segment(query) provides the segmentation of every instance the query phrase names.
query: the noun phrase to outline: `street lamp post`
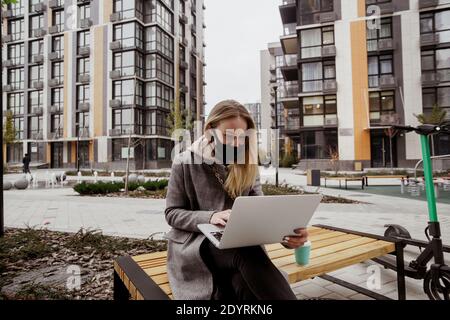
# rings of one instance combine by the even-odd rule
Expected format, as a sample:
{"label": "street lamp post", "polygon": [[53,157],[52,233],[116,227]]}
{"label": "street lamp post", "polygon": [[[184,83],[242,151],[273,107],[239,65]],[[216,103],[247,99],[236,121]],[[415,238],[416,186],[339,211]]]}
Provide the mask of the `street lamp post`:
{"label": "street lamp post", "polygon": [[279,166],[279,145],[278,126],[279,128],[278,119],[278,103],[277,94],[278,88],[276,84],[272,86],[274,91],[275,97],[275,146],[276,158],[275,171],[276,169],[275,178],[275,183],[277,188],[279,185],[279,174],[278,170]]}

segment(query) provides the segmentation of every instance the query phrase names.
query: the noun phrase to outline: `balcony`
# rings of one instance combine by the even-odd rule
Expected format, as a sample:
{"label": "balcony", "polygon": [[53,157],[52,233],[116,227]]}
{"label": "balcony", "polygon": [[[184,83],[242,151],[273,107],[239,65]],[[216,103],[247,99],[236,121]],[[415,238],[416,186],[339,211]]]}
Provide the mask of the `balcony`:
{"label": "balcony", "polygon": [[276,67],[273,63],[272,65],[270,65],[269,69],[271,73],[274,73],[272,74],[276,73]]}
{"label": "balcony", "polygon": [[287,81],[298,81],[298,75],[297,56],[295,55],[287,55],[283,58],[285,58],[284,64],[281,68],[281,71],[286,82]]}
{"label": "balcony", "polygon": [[285,24],[283,27],[284,32],[284,36],[295,35],[297,34],[297,29],[296,31],[297,25],[297,23],[293,23],[291,24]]}
{"label": "balcony", "polygon": [[49,34],[55,34],[60,32],[60,26],[58,25],[52,25],[54,26],[50,26],[48,30]]}
{"label": "balcony", "polygon": [[90,81],[90,75],[88,74],[82,74],[78,76],[78,82],[81,83],[89,83]]}
{"label": "balcony", "polygon": [[321,51],[322,57],[335,57],[336,55],[336,46],[334,45],[325,45],[327,46],[323,46]]}
{"label": "balcony", "polygon": [[81,19],[80,22],[80,28],[83,29],[90,28],[93,24],[92,20],[90,19]]}
{"label": "balcony", "polygon": [[62,0],[49,0],[48,7],[52,9],[58,8],[64,6],[64,1]]}
{"label": "balcony", "polygon": [[12,36],[10,34],[6,34],[8,35],[4,35],[2,38],[2,42],[4,43],[7,43],[12,41]]}
{"label": "balcony", "polygon": [[42,81],[33,81],[32,86],[33,88],[38,90],[43,89],[44,85],[44,82]]}
{"label": "balcony", "polygon": [[38,3],[34,5],[33,9],[35,13],[43,13],[46,9],[46,5],[42,2],[40,3]]}
{"label": "balcony", "polygon": [[382,39],[378,40],[378,50],[380,51],[393,50],[395,49],[393,40],[392,38],[388,38],[386,39]]}
{"label": "balcony", "polygon": [[122,20],[122,16],[120,12],[115,12],[110,15],[110,22],[118,22]]}
{"label": "balcony", "polygon": [[60,53],[61,52],[55,51],[54,52],[50,52],[48,56],[49,60],[51,61],[60,60],[58,59],[63,59],[63,58]]}
{"label": "balcony", "polygon": [[335,94],[337,91],[337,81],[335,80],[330,80],[326,79],[328,80],[324,80],[323,85],[323,92],[326,94]]}
{"label": "balcony", "polygon": [[122,134],[122,133],[121,129],[110,129],[109,132],[109,136],[114,137],[121,136]]}
{"label": "balcony", "polygon": [[366,5],[374,5],[379,7],[381,15],[386,15],[393,14],[395,10],[395,3],[394,5],[395,0],[384,2],[386,3],[377,3],[376,0],[366,0]]}
{"label": "balcony", "polygon": [[83,46],[78,48],[78,54],[81,56],[89,56],[90,54],[90,47],[88,46]]}
{"label": "balcony", "polygon": [[180,92],[186,94],[188,93],[188,87],[185,85],[181,85],[180,88]]}
{"label": "balcony", "polygon": [[284,24],[297,23],[296,0],[282,0],[282,4],[279,8],[281,16],[282,22]]}
{"label": "balcony", "polygon": [[43,132],[41,131],[37,131],[39,132],[32,132],[30,137],[31,137],[32,140],[43,140]]}
{"label": "balcony", "polygon": [[280,38],[281,44],[284,54],[288,55],[291,54],[297,54],[299,45],[298,44],[298,39],[297,34],[293,34],[291,35],[283,36]]}
{"label": "balcony", "polygon": [[182,45],[186,47],[188,46],[188,40],[184,37],[183,37],[180,42],[181,42]]}
{"label": "balcony", "polygon": [[43,115],[43,108],[41,107],[33,107],[32,111],[32,115],[33,114],[37,116],[39,116]]}
{"label": "balcony", "polygon": [[50,79],[48,82],[48,86],[51,88],[59,86],[61,84],[59,80],[59,78],[52,78],[54,79]]}
{"label": "balcony", "polygon": [[114,79],[118,79],[122,77],[122,74],[121,70],[113,70],[109,72],[110,79],[116,80]]}
{"label": "balcony", "polygon": [[3,90],[4,92],[8,92],[13,91],[13,86],[9,84],[3,86]]}
{"label": "balcony", "polygon": [[36,37],[44,37],[46,34],[46,30],[43,28],[40,28],[33,30],[33,36]]}
{"label": "balcony", "polygon": [[438,6],[439,2],[439,0],[419,0],[419,9],[434,8]]}
{"label": "balcony", "polygon": [[55,130],[57,131],[51,132],[51,139],[53,140],[57,140],[63,138],[63,131],[64,130],[60,129]]}
{"label": "balcony", "polygon": [[49,108],[50,115],[51,114],[57,114],[61,112],[60,106],[58,105],[51,105]]}
{"label": "balcony", "polygon": [[188,69],[188,63],[185,61],[180,61],[180,68],[185,70]]}
{"label": "balcony", "polygon": [[90,133],[88,128],[80,128],[78,133],[78,137],[83,138],[88,138],[90,137]]}
{"label": "balcony", "polygon": [[335,12],[333,11],[329,12],[321,12],[319,15],[319,22],[322,23],[330,23],[336,21],[337,17]]}
{"label": "balcony", "polygon": [[2,64],[3,67],[7,68],[11,67],[15,65],[15,61],[11,59],[7,60],[4,60]]}
{"label": "balcony", "polygon": [[7,18],[6,19],[14,17],[14,14],[12,10],[5,10],[3,11],[2,9],[1,13],[1,17],[3,18]]}
{"label": "balcony", "polygon": [[191,25],[191,33],[195,35],[197,33],[196,26],[195,25]]}
{"label": "balcony", "polygon": [[433,87],[439,85],[440,81],[439,76],[437,73],[433,72],[424,72],[422,75],[421,80],[422,86],[425,87]]}
{"label": "balcony", "polygon": [[122,42],[119,40],[111,42],[109,46],[111,51],[120,50],[122,47]]}
{"label": "balcony", "polygon": [[119,99],[114,99],[110,100],[109,104],[111,108],[120,108],[122,104],[121,100]]}
{"label": "balcony", "polygon": [[326,115],[325,118],[324,126],[327,127],[338,127],[338,119],[337,115]]}
{"label": "balcony", "polygon": [[83,102],[78,104],[78,110],[76,111],[83,112],[89,112],[90,110],[90,103],[88,102]]}
{"label": "balcony", "polygon": [[286,84],[278,88],[279,95],[279,99],[283,104],[286,109],[298,107],[298,101],[299,87],[297,83],[289,83],[291,84]]}
{"label": "balcony", "polygon": [[38,55],[33,55],[32,58],[33,63],[43,63],[44,61],[44,55],[42,54],[36,54]]}
{"label": "balcony", "polygon": [[386,113],[380,114],[379,120],[377,119],[372,119],[375,123],[378,120],[379,125],[386,126],[396,125],[400,124],[400,118],[398,114],[394,112],[390,113]]}
{"label": "balcony", "polygon": [[397,84],[396,83],[395,77],[392,75],[381,75],[379,79],[379,85],[381,89],[391,89],[396,88]]}
{"label": "balcony", "polygon": [[420,43],[422,47],[427,46],[433,46],[439,44],[440,40],[439,34],[435,33],[427,33],[425,34],[421,34],[420,39]]}
{"label": "balcony", "polygon": [[188,18],[185,14],[181,14],[179,18],[179,22],[183,24],[187,24],[188,22]]}

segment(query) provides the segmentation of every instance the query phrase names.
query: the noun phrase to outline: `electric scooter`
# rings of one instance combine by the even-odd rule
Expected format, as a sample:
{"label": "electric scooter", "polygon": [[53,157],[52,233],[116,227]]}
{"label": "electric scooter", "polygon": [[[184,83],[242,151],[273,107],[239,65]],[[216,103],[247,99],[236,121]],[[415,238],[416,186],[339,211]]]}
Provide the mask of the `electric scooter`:
{"label": "electric scooter", "polygon": [[[404,227],[397,225],[386,225],[385,237],[401,240],[404,246],[409,245],[415,246],[421,249],[420,255],[407,266],[405,266],[405,275],[411,278],[424,280],[423,285],[424,290],[430,300],[450,300],[450,266],[446,265],[444,259],[444,252],[450,253],[450,247],[442,244],[440,224],[438,219],[434,187],[432,163],[430,155],[430,149],[429,136],[437,134],[450,134],[450,125],[445,126],[423,125],[418,127],[404,126],[393,126],[395,129],[407,132],[415,132],[420,135],[424,172],[426,193],[428,206],[429,220],[425,233],[428,241],[423,241],[412,239],[409,233]],[[383,258],[372,259],[389,269],[396,270],[396,265],[390,258],[382,257]],[[431,266],[427,266],[431,261]]]}

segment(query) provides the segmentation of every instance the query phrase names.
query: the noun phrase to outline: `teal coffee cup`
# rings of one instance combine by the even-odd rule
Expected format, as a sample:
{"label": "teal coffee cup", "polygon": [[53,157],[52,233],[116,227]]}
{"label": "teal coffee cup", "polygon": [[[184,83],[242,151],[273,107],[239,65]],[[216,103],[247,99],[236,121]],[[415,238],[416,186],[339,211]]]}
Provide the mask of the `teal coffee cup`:
{"label": "teal coffee cup", "polygon": [[309,241],[307,241],[303,246],[296,249],[295,250],[295,259],[297,264],[303,266],[307,265],[309,264],[311,248],[311,242]]}

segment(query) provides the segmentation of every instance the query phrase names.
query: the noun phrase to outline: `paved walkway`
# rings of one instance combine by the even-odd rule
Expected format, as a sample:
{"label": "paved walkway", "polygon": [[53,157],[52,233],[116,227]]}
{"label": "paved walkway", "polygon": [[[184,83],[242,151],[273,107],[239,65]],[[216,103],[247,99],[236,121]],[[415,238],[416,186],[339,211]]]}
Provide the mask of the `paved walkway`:
{"label": "paved walkway", "polygon": [[[5,208],[5,224],[9,227],[22,227],[27,226],[44,227],[57,231],[77,232],[80,228],[101,229],[107,235],[147,238],[153,234],[158,238],[170,229],[165,220],[163,212],[165,205],[165,200],[153,200],[95,197],[80,197],[69,188],[57,188],[53,189],[30,189],[23,191],[13,190],[4,192]],[[423,231],[428,220],[426,208],[426,202],[385,196],[361,193],[356,190],[339,190],[331,188],[319,190],[326,194],[344,197],[366,202],[362,204],[321,204],[313,219],[312,224],[324,224],[383,235],[385,224],[392,223],[404,225],[415,238],[425,239]],[[293,287],[299,298],[320,296],[339,299],[362,299],[366,297],[318,278],[296,284]],[[365,286],[370,274],[367,269],[371,262],[340,270],[334,274],[353,283]],[[381,288],[377,291],[396,299],[395,272],[382,269],[381,274]],[[442,225],[444,243],[450,243],[450,204],[439,204],[438,208]],[[306,185],[306,177],[296,174],[296,171],[280,169],[280,182],[284,181],[290,184],[302,186]],[[421,282],[408,279],[408,299],[426,299],[421,288]],[[262,181],[274,181],[273,171],[261,169]],[[418,251],[407,251],[407,257],[414,257]],[[386,180],[377,182],[394,184],[399,182]],[[5,180],[10,180],[18,176],[7,176]],[[306,188],[310,191],[314,191],[318,188]]]}

